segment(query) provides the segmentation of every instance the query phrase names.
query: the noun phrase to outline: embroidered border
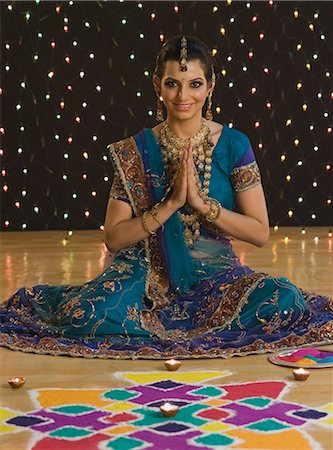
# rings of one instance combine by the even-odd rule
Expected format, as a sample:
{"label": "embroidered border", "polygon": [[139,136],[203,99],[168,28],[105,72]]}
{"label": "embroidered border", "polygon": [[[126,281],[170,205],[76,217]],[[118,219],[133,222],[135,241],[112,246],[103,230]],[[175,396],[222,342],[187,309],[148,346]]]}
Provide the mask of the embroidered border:
{"label": "embroidered border", "polygon": [[[125,190],[127,194],[135,215],[138,216],[148,209],[152,206],[148,191],[145,170],[140,153],[136,145],[135,138],[131,137],[109,145],[108,148]],[[169,305],[169,300],[167,296],[167,292],[169,287],[169,280],[166,268],[159,250],[158,239],[158,234],[151,236],[145,240],[145,247],[148,264],[147,276],[145,286],[145,291],[146,295],[153,303],[153,309],[159,309]],[[149,323],[142,320],[142,323]]]}
{"label": "embroidered border", "polygon": [[109,193],[109,197],[112,198],[117,199],[121,198],[126,199],[128,200],[126,191],[125,190],[122,182],[119,175],[118,171],[115,171],[115,172],[111,188]]}
{"label": "embroidered border", "polygon": [[311,329],[302,336],[298,336],[293,333],[277,341],[266,343],[262,339],[258,339],[249,345],[239,348],[231,347],[226,349],[221,346],[213,349],[209,349],[205,346],[197,347],[193,349],[182,346],[172,340],[170,342],[170,346],[163,351],[158,350],[154,344],[150,345],[148,343],[136,350],[116,350],[110,349],[108,344],[101,343],[98,349],[93,349],[83,346],[72,341],[68,344],[63,343],[54,338],[46,337],[42,338],[39,343],[32,343],[27,339],[21,337],[9,335],[4,333],[0,334],[0,345],[13,350],[17,350],[30,353],[45,354],[56,356],[65,355],[75,357],[110,359],[165,359],[178,357],[184,359],[193,358],[204,359],[220,357],[225,359],[235,356],[245,356],[251,354],[261,354],[274,352],[281,349],[288,348],[328,345],[333,343],[332,335],[333,327],[333,320],[319,327]]}
{"label": "embroidered border", "polygon": [[215,311],[210,315],[206,323],[207,329],[212,330],[216,328],[220,329],[228,327],[239,315],[242,309],[247,302],[250,295],[256,288],[261,281],[265,279],[267,275],[259,272],[254,272],[243,276],[224,291],[219,304]]}
{"label": "embroidered border", "polygon": [[256,161],[250,163],[239,167],[235,167],[232,171],[230,176],[233,187],[236,192],[241,192],[249,189],[261,183],[260,171]]}

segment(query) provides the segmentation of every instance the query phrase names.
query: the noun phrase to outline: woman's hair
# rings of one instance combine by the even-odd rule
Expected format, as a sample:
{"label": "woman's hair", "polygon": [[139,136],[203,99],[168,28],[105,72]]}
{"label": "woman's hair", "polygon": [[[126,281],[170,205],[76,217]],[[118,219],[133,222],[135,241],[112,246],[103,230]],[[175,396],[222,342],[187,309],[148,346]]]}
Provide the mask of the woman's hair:
{"label": "woman's hair", "polygon": [[187,43],[187,61],[197,59],[199,59],[202,64],[207,82],[211,82],[215,64],[210,51],[206,44],[197,38],[192,36],[186,35],[177,35],[165,42],[157,55],[156,62],[156,66],[154,71],[154,75],[161,79],[163,75],[167,61],[180,61],[181,40],[183,36],[185,36]]}

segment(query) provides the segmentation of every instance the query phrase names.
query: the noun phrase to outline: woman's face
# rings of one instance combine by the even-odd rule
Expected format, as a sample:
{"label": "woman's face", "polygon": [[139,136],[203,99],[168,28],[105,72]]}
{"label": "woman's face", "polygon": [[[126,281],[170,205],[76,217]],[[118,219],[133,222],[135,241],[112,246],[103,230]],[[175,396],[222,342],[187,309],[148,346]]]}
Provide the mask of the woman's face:
{"label": "woman's face", "polygon": [[187,61],[187,71],[184,72],[180,71],[180,65],[178,61],[167,61],[163,75],[161,80],[157,79],[157,88],[163,101],[168,113],[168,117],[178,120],[188,120],[199,115],[202,116],[202,109],[209,92],[210,87],[207,82],[202,65],[199,59]]}

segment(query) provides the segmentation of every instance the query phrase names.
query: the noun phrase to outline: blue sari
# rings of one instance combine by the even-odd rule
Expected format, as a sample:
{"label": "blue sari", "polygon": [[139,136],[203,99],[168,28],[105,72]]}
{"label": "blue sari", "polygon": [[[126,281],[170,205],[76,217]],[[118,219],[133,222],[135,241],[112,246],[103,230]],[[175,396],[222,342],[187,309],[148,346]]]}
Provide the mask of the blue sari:
{"label": "blue sari", "polygon": [[[156,234],[118,253],[113,263],[94,279],[80,286],[62,285],[57,286],[41,285],[20,289],[8,300],[0,305],[0,345],[11,349],[42,354],[124,359],[129,358],[162,359],[171,357],[186,358],[207,358],[270,352],[291,347],[332,343],[333,315],[333,301],[329,298],[304,292],[284,278],[276,278],[242,265],[233,251],[229,237],[209,223],[202,222],[200,238],[189,248],[184,237],[184,228],[178,213],[174,213]],[[144,129],[135,136],[110,145],[109,150],[116,170],[110,196],[131,205],[134,216],[139,216],[167,195],[169,187],[164,168],[158,139],[151,129]],[[219,200],[225,208],[233,210],[235,192],[250,189],[260,183],[260,176],[250,142],[245,134],[225,125],[212,155],[212,167],[209,196]]]}

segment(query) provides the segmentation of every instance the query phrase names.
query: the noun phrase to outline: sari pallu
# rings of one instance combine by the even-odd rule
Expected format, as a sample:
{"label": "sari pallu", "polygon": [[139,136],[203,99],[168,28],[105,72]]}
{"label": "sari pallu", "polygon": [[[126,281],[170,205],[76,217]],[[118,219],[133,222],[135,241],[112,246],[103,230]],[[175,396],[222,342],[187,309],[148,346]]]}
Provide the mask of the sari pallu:
{"label": "sari pallu", "polygon": [[[22,288],[0,307],[0,344],[13,349],[48,354],[108,358],[166,358],[170,357],[191,358],[225,357],[268,352],[283,348],[332,342],[332,328],[333,320],[332,301],[325,297],[305,293],[284,278],[275,278],[242,265],[232,249],[229,239],[212,228],[203,228],[200,239],[189,249],[185,243],[183,226],[176,212],[155,235],[118,253],[113,263],[97,277],[81,286],[35,286],[29,289]],[[139,216],[166,196],[169,186],[165,174],[158,141],[151,129],[145,129],[137,135],[109,146],[115,169],[115,176],[111,191],[111,196],[130,203],[135,216]],[[248,140],[242,133],[229,129],[225,125],[221,136],[214,150],[210,195],[232,210],[234,190],[250,188],[260,182],[254,156]]]}

